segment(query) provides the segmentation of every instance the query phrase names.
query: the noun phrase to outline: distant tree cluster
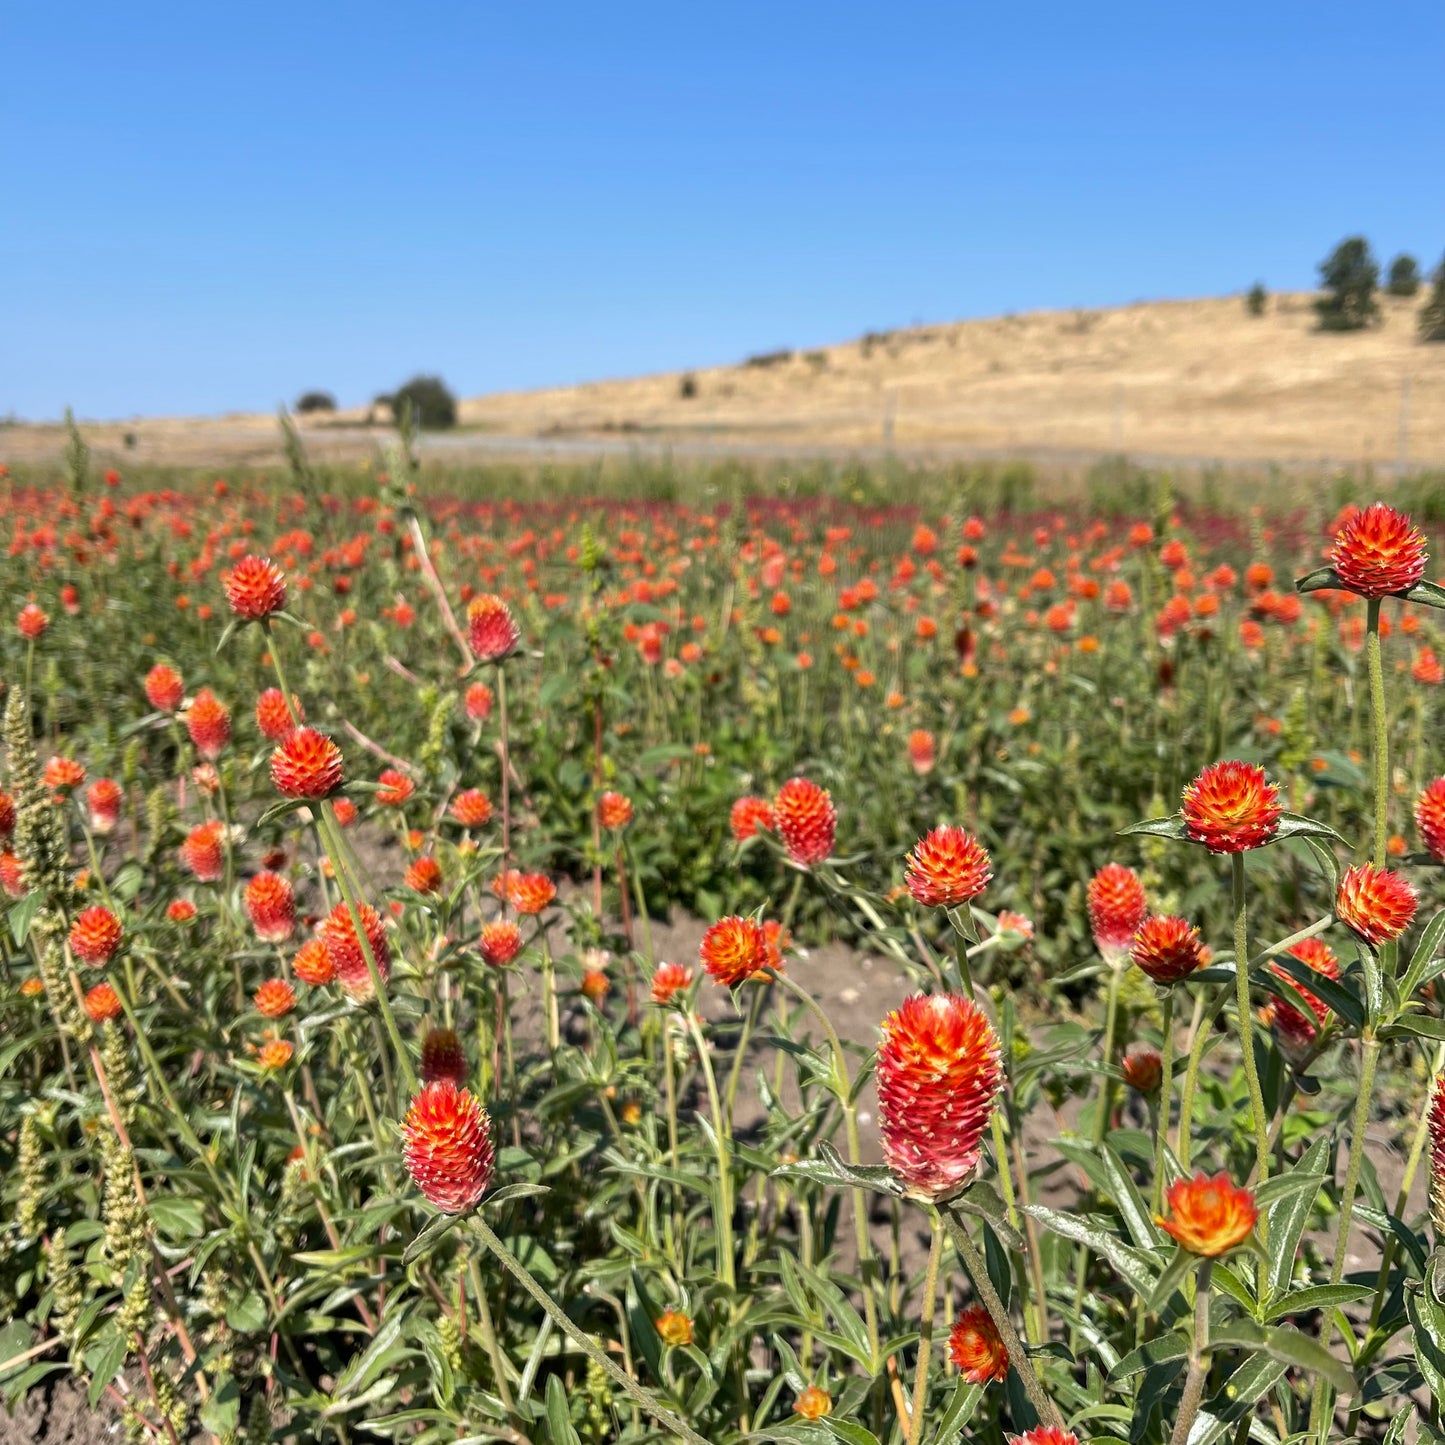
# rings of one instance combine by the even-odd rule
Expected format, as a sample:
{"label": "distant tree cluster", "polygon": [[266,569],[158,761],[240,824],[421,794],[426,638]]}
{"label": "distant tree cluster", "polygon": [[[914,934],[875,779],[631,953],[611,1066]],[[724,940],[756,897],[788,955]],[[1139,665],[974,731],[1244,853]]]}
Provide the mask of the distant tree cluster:
{"label": "distant tree cluster", "polygon": [[[377,408],[385,408],[395,420],[409,412],[413,424],[420,429],[433,430],[450,428],[457,423],[457,404],[455,396],[440,377],[432,375],[417,375],[393,392],[378,395],[373,402],[373,419]],[[294,409],[298,415],[333,414],[337,409],[337,401],[331,393],[319,389],[306,391],[297,399]]]}
{"label": "distant tree cluster", "polygon": [[[1380,318],[1377,296],[1381,281],[1381,269],[1365,236],[1352,236],[1341,242],[1318,267],[1323,294],[1314,303],[1321,331],[1346,332],[1367,328]],[[1445,341],[1445,259],[1430,276],[1431,290],[1418,316],[1419,334],[1424,341]],[[1405,252],[1393,258],[1385,273],[1384,291],[1391,297],[1413,299],[1424,285],[1417,259]],[[1265,315],[1269,294],[1259,281],[1245,295],[1246,310],[1253,318]]]}

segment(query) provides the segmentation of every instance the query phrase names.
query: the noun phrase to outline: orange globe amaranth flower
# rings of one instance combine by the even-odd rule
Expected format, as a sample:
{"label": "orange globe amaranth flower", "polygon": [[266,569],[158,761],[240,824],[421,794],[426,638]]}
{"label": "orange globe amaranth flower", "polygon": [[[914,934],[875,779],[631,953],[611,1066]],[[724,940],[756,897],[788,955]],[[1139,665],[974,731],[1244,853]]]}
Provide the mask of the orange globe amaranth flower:
{"label": "orange globe amaranth flower", "polygon": [[1120,1064],[1124,1078],[1129,1087],[1146,1096],[1158,1092],[1162,1082],[1162,1059],[1158,1050],[1148,1046],[1136,1046],[1125,1053]]}
{"label": "orange globe amaranth flower", "polygon": [[1088,886],[1087,905],[1092,932],[1099,951],[1110,961],[1121,959],[1131,948],[1135,935],[1147,916],[1147,902],[1143,883],[1131,868],[1111,861],[1095,873]]}
{"label": "orange globe amaranth flower", "polygon": [[198,754],[207,761],[216,761],[231,739],[231,719],[229,711],[208,687],[197,693],[185,715],[185,722],[189,736]]}
{"label": "orange globe amaranth flower", "polygon": [[610,984],[606,973],[599,969],[589,969],[584,971],[580,984],[580,991],[596,1007],[600,1008],[608,993]]}
{"label": "orange globe amaranth flower", "polygon": [[83,1002],[86,1014],[95,1023],[100,1024],[119,1017],[122,1012],[121,1000],[113,987],[107,983],[100,983],[88,990],[84,996]]}
{"label": "orange globe amaranth flower", "polygon": [[615,791],[609,791],[602,794],[598,802],[598,816],[601,827],[610,831],[618,831],[628,826],[634,815],[633,805],[628,797]]}
{"label": "orange globe amaranth flower", "polygon": [[669,1307],[654,1323],[657,1332],[664,1345],[675,1348],[690,1345],[694,1342],[693,1322],[688,1316]]}
{"label": "orange globe amaranth flower", "polygon": [[395,768],[387,768],[382,771],[379,777],[380,785],[375,794],[376,800],[382,806],[401,806],[414,794],[415,786],[413,780]]}
{"label": "orange globe amaranth flower", "polygon": [[278,744],[271,755],[270,770],[273,784],[283,796],[316,801],[326,798],[342,784],[344,770],[343,754],[331,738],[309,727],[292,729]]}
{"label": "orange globe amaranth flower", "polygon": [[1413,886],[1399,874],[1367,864],[1349,868],[1340,881],[1335,908],[1338,919],[1367,942],[1376,947],[1400,936],[1409,927],[1418,906],[1418,896]]}
{"label": "orange globe amaranth flower", "polygon": [[956,995],[919,995],[908,999],[884,1021],[876,1068],[880,1124],[885,1162],[910,1196],[934,1203],[954,1197],[971,1182],[980,1158],[981,1144],[1003,1082],[1000,1042],[984,1014],[973,1001]]}
{"label": "orange globe amaranth flower", "polygon": [[355,802],[345,797],[335,797],[332,802],[332,806],[338,826],[342,828],[349,828],[357,820],[358,812]]}
{"label": "orange globe amaranth flower", "polygon": [[0,840],[8,840],[13,833],[17,818],[16,804],[10,794],[0,790]]}
{"label": "orange globe amaranth flower", "polygon": [[916,775],[923,776],[932,771],[936,761],[936,741],[933,733],[925,729],[915,729],[910,734],[907,741],[907,748],[911,767]]}
{"label": "orange globe amaranth flower", "polygon": [[827,859],[833,851],[837,821],[836,812],[829,793],[818,785],[802,777],[794,777],[782,785],[772,802],[774,825],[790,858],[801,866],[810,867]]}
{"label": "orange globe amaranth flower", "polygon": [[468,1067],[463,1049],[455,1031],[445,1027],[434,1027],[429,1029],[423,1041],[421,1053],[421,1079],[428,1084],[444,1079],[449,1080],[459,1089],[465,1085],[468,1075]]}
{"label": "orange globe amaranth flower", "polygon": [[1344,588],[1368,599],[1407,592],[1423,579],[1428,557],[1425,537],[1408,516],[1379,501],[1348,518],[1338,532],[1328,557]]}
{"label": "orange globe amaranth flower", "polygon": [[484,721],[489,717],[493,707],[494,695],[491,689],[484,683],[476,682],[467,687],[464,698],[465,710],[468,718],[473,721]]}
{"label": "orange globe amaranth flower", "polygon": [[[1282,998],[1272,997],[1260,1012],[1261,1019],[1273,1032],[1285,1056],[1292,1062],[1299,1062],[1306,1056],[1318,1037],[1319,1027],[1326,1019],[1330,1011],[1328,1006],[1310,990],[1296,981],[1278,964],[1270,964],[1271,972],[1286,982],[1298,993],[1314,1015],[1313,1020]],[[1318,937],[1312,937],[1295,944],[1288,952],[1325,978],[1336,979],[1340,973],[1339,962],[1332,949]]]}
{"label": "orange globe amaranth flower", "polygon": [[965,903],[982,893],[992,877],[990,856],[975,837],[960,827],[950,825],[934,828],[914,845],[906,860],[905,883],[914,899],[925,906],[952,907]]}
{"label": "orange globe amaranth flower", "polygon": [[271,1039],[264,1043],[258,1052],[257,1060],[262,1068],[273,1071],[283,1068],[292,1060],[294,1048],[291,1042],[281,1039]]}
{"label": "orange globe amaranth flower", "polygon": [[0,885],[9,898],[16,899],[26,896],[27,888],[24,876],[24,864],[12,851],[0,852]]}
{"label": "orange globe amaranth flower", "polygon": [[109,963],[119,949],[123,934],[122,924],[109,909],[98,905],[86,909],[75,918],[70,931],[69,940],[72,952],[77,959],[94,967],[102,967]]}
{"label": "orange globe amaranth flower", "polygon": [[1061,1428],[1049,1426],[1039,1426],[1020,1435],[1008,1437],[1008,1445],[1080,1445],[1077,1435]]}
{"label": "orange globe amaranth flower", "polygon": [[1167,987],[1186,978],[1204,963],[1204,948],[1199,929],[1181,917],[1155,915],[1145,919],[1136,933],[1130,952],[1131,960],[1155,983]]}
{"label": "orange globe amaranth flower", "polygon": [[37,998],[43,995],[45,991],[44,980],[37,976],[32,976],[25,979],[20,986],[20,992],[23,997],[30,998]]}
{"label": "orange globe amaranth flower", "polygon": [[470,646],[479,663],[501,661],[517,650],[520,640],[520,630],[505,601],[495,594],[485,593],[474,597],[469,604],[467,614]]}
{"label": "orange globe amaranth flower", "polygon": [[1181,813],[1189,838],[1217,854],[1233,854],[1262,846],[1275,836],[1282,812],[1277,787],[1269,782],[1262,767],[1233,759],[1212,764],[1184,789]]}
{"label": "orange globe amaranth flower", "polygon": [[1445,1240],[1445,1076],[1435,1078],[1427,1111],[1427,1122],[1430,1144],[1429,1209],[1438,1244]]}
{"label": "orange globe amaranth flower", "polygon": [[181,861],[197,880],[203,882],[217,882],[223,877],[225,868],[223,844],[224,826],[216,819],[197,826],[190,833],[180,847]]}
{"label": "orange globe amaranth flower", "polygon": [[1432,649],[1427,647],[1422,647],[1411,667],[1412,680],[1424,686],[1439,686],[1445,682],[1445,669]]}
{"label": "orange globe amaranth flower", "polygon": [[485,826],[492,816],[492,806],[486,794],[479,789],[472,788],[460,791],[453,799],[450,810],[452,818],[466,828],[475,828]]}
{"label": "orange globe amaranth flower", "polygon": [[440,891],[444,882],[442,870],[436,859],[428,855],[424,855],[414,860],[405,871],[404,884],[413,891],[423,895],[430,895]]}
{"label": "orange globe amaranth flower", "polygon": [[278,566],[268,558],[249,555],[241,558],[234,568],[222,574],[222,582],[228,604],[234,614],[243,621],[261,621],[282,610],[288,600],[285,575]]}
{"label": "orange globe amaranth flower", "polygon": [[1417,802],[1414,815],[1422,841],[1430,855],[1438,861],[1445,862],[1445,777],[1439,777],[1428,784],[1421,794]]}
{"label": "orange globe amaranth flower", "polygon": [[59,796],[66,797],[83,783],[86,775],[85,768],[75,760],[61,756],[53,756],[46,763],[43,774],[43,780],[47,788]]}
{"label": "orange globe amaranth flower", "polygon": [[799,1395],[793,1406],[793,1412],[808,1421],[815,1422],[831,1414],[832,1410],[832,1401],[827,1391],[817,1386],[808,1386]]}
{"label": "orange globe amaranth flower", "polygon": [[1224,1171],[1210,1178],[1200,1171],[1193,1178],[1176,1180],[1167,1190],[1165,1197],[1170,1213],[1169,1218],[1159,1217],[1157,1221],[1186,1251],[1202,1257],[1215,1258],[1228,1252],[1247,1240],[1255,1225],[1258,1211],[1252,1190],[1235,1186]]}
{"label": "orange globe amaranth flower", "polygon": [[962,1309],[949,1335],[948,1347],[951,1360],[958,1368],[964,1380],[971,1384],[981,1385],[1006,1379],[1010,1366],[1007,1350],[990,1315],[982,1305],[975,1304]]}
{"label": "orange globe amaranth flower", "polygon": [[157,663],[151,668],[144,681],[144,689],[151,706],[161,712],[175,713],[184,696],[183,679],[177,671],[164,663]]}
{"label": "orange globe amaranth flower", "polygon": [[492,1180],[495,1164],[489,1117],[479,1102],[449,1077],[426,1083],[415,1097],[402,1124],[403,1159],[407,1172],[428,1202],[445,1214],[462,1214],[477,1205]]}
{"label": "orange globe amaranth flower", "polygon": [[291,984],[283,979],[270,979],[260,985],[253,997],[255,1008],[264,1016],[270,1019],[279,1019],[293,1010],[296,1002],[295,992]]}
{"label": "orange globe amaranth flower", "polygon": [[32,642],[39,639],[47,629],[50,621],[49,617],[37,604],[29,603],[22,608],[17,616],[17,629],[21,637]]}
{"label": "orange globe amaranth flower", "polygon": [[113,831],[118,822],[124,796],[120,785],[112,778],[99,778],[87,790],[86,799],[90,828],[94,833],[104,836]]}
{"label": "orange globe amaranth flower", "polygon": [[303,944],[292,959],[292,968],[298,979],[310,986],[319,987],[330,983],[336,975],[329,951],[321,938],[312,938]]}
{"label": "orange globe amaranth flower", "polygon": [[305,716],[299,699],[293,698],[289,708],[286,698],[279,688],[272,687],[264,690],[258,698],[255,708],[255,717],[258,729],[264,737],[273,742],[283,740]]}
{"label": "orange globe amaranth flower", "polygon": [[742,843],[755,836],[761,831],[772,831],[774,824],[772,804],[766,799],[755,796],[745,796],[738,799],[732,806],[730,813],[730,829],[735,840]]}
{"label": "orange globe amaranth flower", "polygon": [[556,887],[545,874],[528,874],[514,873],[509,879],[507,885],[507,899],[521,915],[537,915],[546,909],[556,897]]}
{"label": "orange globe amaranth flower", "polygon": [[768,943],[765,928],[754,919],[738,916],[729,916],[717,921],[706,930],[700,946],[700,959],[707,973],[717,983],[726,987],[735,987],[760,973],[768,964]]}
{"label": "orange globe amaranth flower", "polygon": [[692,971],[683,965],[672,963],[661,963],[656,968],[651,981],[651,1001],[660,1006],[668,1006],[676,995],[684,991],[690,986],[693,976]]}
{"label": "orange globe amaranth flower", "polygon": [[185,924],[195,919],[197,912],[195,905],[188,899],[174,899],[167,905],[167,916],[170,921],[177,924]]}
{"label": "orange globe amaranth flower", "polygon": [[[373,997],[375,991],[362,942],[359,938],[347,904],[343,901],[337,904],[321,925],[318,934],[326,949],[336,976],[349,998],[358,1003],[366,1002]],[[382,917],[374,908],[363,902],[356,906],[379,980],[383,985],[389,980],[390,952]]]}
{"label": "orange globe amaranth flower", "polygon": [[479,945],[479,950],[485,962],[494,967],[503,967],[511,963],[521,950],[523,940],[519,926],[512,920],[492,920],[482,927]]}
{"label": "orange globe amaranth flower", "polygon": [[259,939],[265,942],[280,943],[288,941],[294,932],[296,911],[294,891],[291,884],[283,877],[274,872],[263,871],[252,878],[247,885],[244,897],[245,910]]}

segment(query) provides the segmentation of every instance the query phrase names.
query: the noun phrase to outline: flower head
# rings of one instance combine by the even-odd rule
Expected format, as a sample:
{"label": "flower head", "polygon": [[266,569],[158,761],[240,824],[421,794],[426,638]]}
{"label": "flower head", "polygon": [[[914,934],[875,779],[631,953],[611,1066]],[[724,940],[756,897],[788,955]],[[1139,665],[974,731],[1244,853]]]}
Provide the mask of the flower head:
{"label": "flower head", "polygon": [[98,835],[106,835],[113,831],[119,819],[120,810],[124,796],[120,785],[112,778],[100,778],[91,784],[86,793],[86,802],[91,830]]}
{"label": "flower head", "polygon": [[689,987],[692,981],[692,971],[681,964],[664,962],[657,965],[651,983],[651,1001],[660,1006],[665,1006],[671,1003],[675,996]]}
{"label": "flower head", "polygon": [[732,806],[730,813],[730,829],[735,840],[739,842],[747,841],[761,831],[771,831],[774,825],[772,804],[765,798],[750,795],[739,798]]}
{"label": "flower head", "polygon": [[772,802],[774,824],[788,854],[795,863],[808,867],[822,862],[832,854],[836,832],[837,815],[829,793],[817,784],[801,777],[794,777],[782,785]]}
{"label": "flower head", "polygon": [[[366,957],[347,904],[343,901],[337,904],[321,925],[318,934],[325,947],[335,973],[348,997],[357,1002],[365,1002],[373,996],[374,989]],[[384,923],[376,910],[364,902],[356,905],[379,980],[385,984],[389,977],[390,953]]]}
{"label": "flower head", "polygon": [[497,595],[488,593],[475,596],[469,604],[467,613],[470,647],[479,662],[501,661],[515,651],[520,643],[520,630],[505,601]]}
{"label": "flower head", "polygon": [[119,996],[110,984],[102,982],[89,989],[84,996],[84,1007],[87,1015],[94,1023],[102,1023],[119,1017],[122,1012],[122,1006]]}
{"label": "flower head", "polygon": [[196,918],[197,910],[195,906],[189,899],[179,898],[172,900],[167,907],[167,917],[171,922],[181,925],[188,923]]}
{"label": "flower head", "polygon": [[484,826],[492,817],[492,806],[485,793],[478,789],[473,788],[460,791],[453,799],[450,810],[453,818],[465,828],[474,828]]}
{"label": "flower head", "polygon": [[982,1305],[975,1304],[962,1309],[949,1335],[948,1347],[950,1357],[967,1383],[980,1385],[1005,1380],[1009,1371],[1009,1356],[993,1320]]}
{"label": "flower head", "polygon": [[1445,1242],[1445,1076],[1435,1078],[1429,1102],[1427,1115],[1430,1146],[1429,1203],[1431,1217],[1438,1243]]}
{"label": "flower head", "polygon": [[228,604],[235,615],[245,621],[260,621],[283,609],[287,599],[286,576],[271,559],[249,555],[241,558],[233,569],[223,574],[222,581]]}
{"label": "flower head", "polygon": [[1204,957],[1202,939],[1198,929],[1181,917],[1156,915],[1147,918],[1137,931],[1130,952],[1131,959],[1151,980],[1162,986],[1169,986],[1185,978],[1202,965]]}
{"label": "flower head", "polygon": [[343,755],[331,738],[309,727],[292,729],[278,744],[271,755],[270,770],[273,784],[283,796],[311,800],[325,799],[342,784],[344,769]]}
{"label": "flower head", "polygon": [[490,715],[494,700],[493,692],[485,683],[475,682],[467,687],[464,698],[464,704],[467,717],[473,721],[485,721]]}
{"label": "flower head", "polygon": [[231,720],[229,711],[209,688],[203,688],[197,693],[185,715],[185,723],[192,742],[200,756],[208,761],[214,761],[229,743],[231,735]]}
{"label": "flower head", "polygon": [[545,874],[533,874],[513,873],[507,881],[507,898],[520,915],[540,915],[556,898],[556,887]]}
{"label": "flower head", "polygon": [[421,1056],[421,1077],[424,1083],[429,1083],[448,1078],[459,1088],[465,1084],[468,1074],[466,1058],[456,1032],[447,1027],[434,1027],[429,1029],[423,1041]]}
{"label": "flower head", "polygon": [[1109,960],[1120,958],[1129,951],[1136,933],[1147,915],[1147,902],[1143,883],[1131,868],[1116,862],[1110,862],[1096,872],[1090,882],[1087,894],[1088,913],[1095,942],[1101,953]]}
{"label": "flower head", "polygon": [[397,807],[405,803],[414,793],[415,785],[411,778],[394,768],[386,768],[379,774],[379,786],[375,795],[377,803],[383,806]]}
{"label": "flower head", "polygon": [[289,1064],[294,1054],[294,1047],[290,1041],[282,1039],[270,1039],[261,1046],[257,1056],[257,1061],[261,1067],[269,1071],[279,1070]]}
{"label": "flower head", "polygon": [[292,968],[298,979],[310,986],[319,987],[330,983],[335,976],[335,969],[325,943],[320,937],[307,940],[296,953],[292,961]]}
{"label": "flower head", "polygon": [[1168,1218],[1159,1218],[1158,1222],[1186,1251],[1209,1259],[1223,1255],[1245,1241],[1253,1229],[1259,1213],[1251,1190],[1235,1186],[1224,1171],[1210,1178],[1201,1171],[1190,1178],[1176,1180],[1168,1189],[1165,1196],[1170,1213]]}
{"label": "flower head", "polygon": [[1425,537],[1408,516],[1379,501],[1349,517],[1337,533],[1329,558],[1344,588],[1363,597],[1377,598],[1409,591],[1423,578],[1428,558]]}
{"label": "flower head", "polygon": [[17,617],[17,629],[21,637],[32,642],[42,636],[47,629],[50,621],[49,617],[36,603],[28,603],[22,608]]}
{"label": "flower head", "polygon": [[1039,1426],[1020,1435],[1008,1437],[1008,1445],[1080,1445],[1078,1438],[1073,1432],[1050,1426]]}
{"label": "flower head", "polygon": [[492,1179],[495,1162],[488,1117],[478,1100],[448,1077],[426,1083],[414,1098],[401,1127],[403,1159],[407,1172],[428,1202],[445,1214],[467,1213],[478,1203]]}
{"label": "flower head", "polygon": [[520,927],[513,920],[493,920],[483,925],[478,948],[485,962],[494,967],[503,967],[511,963],[519,953],[523,942]]}
{"label": "flower head", "polygon": [[951,1198],[968,1185],[980,1160],[981,1142],[1003,1083],[1000,1043],[985,1015],[971,999],[950,995],[917,995],[909,999],[884,1021],[876,1071],[884,1160],[911,1196],[933,1202]]}
{"label": "flower head", "polygon": [[190,832],[180,847],[181,862],[199,882],[217,882],[223,877],[225,868],[223,845],[224,825],[216,819],[199,825]]}
{"label": "flower head", "polygon": [[58,755],[50,758],[45,765],[43,779],[47,788],[60,797],[67,797],[82,785],[85,779],[86,771],[83,765],[73,759]]}
{"label": "flower head", "polygon": [[[255,708],[255,717],[258,729],[264,737],[273,742],[279,741],[287,736],[297,724],[297,720],[304,718],[304,713],[299,699],[292,698],[292,706],[288,707],[286,698],[279,688],[272,687],[264,690],[258,697]],[[295,718],[291,715],[294,707]]]}
{"label": "flower head", "polygon": [[907,746],[910,763],[915,774],[922,776],[932,771],[936,761],[936,739],[931,731],[924,729],[915,729],[908,735]]}
{"label": "flower head", "polygon": [[810,1385],[801,1391],[793,1405],[793,1412],[805,1420],[815,1422],[831,1414],[832,1408],[832,1401],[827,1391],[817,1385]]}
{"label": "flower head", "polygon": [[1215,853],[1230,854],[1250,850],[1269,842],[1276,832],[1282,812],[1277,787],[1269,782],[1262,767],[1233,759],[1212,764],[1184,789],[1181,812],[1189,838]]}
{"label": "flower head", "polygon": [[598,801],[598,819],[602,828],[611,831],[618,831],[625,828],[632,821],[634,814],[632,802],[623,794],[613,791],[603,792]]}
{"label": "flower head", "polygon": [[915,844],[906,861],[905,883],[912,897],[925,906],[953,907],[967,902],[983,892],[991,878],[991,859],[975,837],[960,827],[950,825],[934,828]]}
{"label": "flower head", "polygon": [[416,858],[407,868],[404,875],[404,884],[413,891],[423,895],[430,895],[440,891],[444,881],[442,870],[436,859],[429,855],[423,855]]}
{"label": "flower head", "polygon": [[258,938],[264,942],[279,943],[289,940],[294,930],[295,922],[295,899],[293,887],[285,878],[275,872],[263,871],[252,878],[247,885],[244,897],[244,906]]}
{"label": "flower head", "polygon": [[1136,1091],[1147,1096],[1158,1092],[1162,1081],[1162,1059],[1158,1050],[1141,1044],[1130,1049],[1122,1057],[1121,1066],[1126,1083]]}
{"label": "flower head", "polygon": [[[1283,998],[1271,997],[1261,1011],[1261,1020],[1271,1028],[1285,1056],[1297,1062],[1307,1055],[1318,1035],[1318,1024]],[[1340,975],[1339,962],[1332,949],[1319,937],[1310,937],[1290,947],[1289,953],[1325,978],[1334,979]],[[1291,986],[1308,1006],[1318,1023],[1323,1024],[1330,1011],[1328,1005],[1292,977],[1278,964],[1270,964],[1270,971]]]}
{"label": "flower head", "polygon": [[668,1307],[654,1323],[657,1332],[664,1344],[675,1348],[692,1344],[694,1339],[693,1322],[687,1315]]}
{"label": "flower head", "polygon": [[13,833],[17,819],[17,811],[13,797],[8,793],[0,791],[0,840],[8,840]]}
{"label": "flower head", "polygon": [[1430,855],[1438,861],[1445,862],[1445,777],[1439,777],[1428,784],[1419,797],[1415,810],[1415,817],[1422,841]]}
{"label": "flower head", "polygon": [[1338,919],[1373,947],[1399,937],[1410,925],[1418,904],[1418,896],[1413,886],[1400,874],[1366,864],[1348,869],[1340,881],[1335,908]]}
{"label": "flower head", "polygon": [[287,980],[274,978],[265,981],[258,988],[253,997],[255,1008],[264,1016],[271,1019],[278,1019],[289,1013],[295,1007],[296,997],[292,986]]}
{"label": "flower head", "polygon": [[177,671],[164,663],[156,663],[145,677],[144,687],[149,703],[159,711],[173,714],[181,703],[184,693],[183,679]]}
{"label": "flower head", "polygon": [[72,924],[69,939],[72,952],[79,960],[94,967],[101,967],[109,963],[119,949],[123,934],[122,924],[109,909],[98,905],[86,909],[77,916]]}
{"label": "flower head", "polygon": [[717,921],[706,930],[700,946],[700,958],[707,973],[715,982],[726,987],[735,987],[762,971],[768,965],[768,945],[765,929],[751,917],[729,916]]}

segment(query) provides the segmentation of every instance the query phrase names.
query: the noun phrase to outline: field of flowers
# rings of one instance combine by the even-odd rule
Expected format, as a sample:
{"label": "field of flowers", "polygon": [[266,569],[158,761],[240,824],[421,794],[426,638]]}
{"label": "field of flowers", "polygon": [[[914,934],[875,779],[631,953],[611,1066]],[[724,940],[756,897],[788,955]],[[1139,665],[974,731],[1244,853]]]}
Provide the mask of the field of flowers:
{"label": "field of flowers", "polygon": [[[916,504],[737,487],[664,500],[531,489],[480,500],[398,454],[387,473],[180,481],[96,472],[77,449],[67,475],[6,477],[0,885],[0,1392],[10,1404],[70,1377],[136,1441],[734,1441],[1202,1445],[1222,1440],[1444,1439],[1445,1285],[1433,1233],[1445,1227],[1445,1030],[1434,988],[1445,967],[1445,800],[1438,697],[1445,674],[1445,553],[1399,509],[1325,497],[1277,512],[1202,513],[1157,488],[1139,516],[1069,506],[1019,513],[941,486]],[[843,1031],[799,978],[823,943],[846,943],[906,977],[913,996]],[[667,957],[668,917],[700,920],[701,949]]]}

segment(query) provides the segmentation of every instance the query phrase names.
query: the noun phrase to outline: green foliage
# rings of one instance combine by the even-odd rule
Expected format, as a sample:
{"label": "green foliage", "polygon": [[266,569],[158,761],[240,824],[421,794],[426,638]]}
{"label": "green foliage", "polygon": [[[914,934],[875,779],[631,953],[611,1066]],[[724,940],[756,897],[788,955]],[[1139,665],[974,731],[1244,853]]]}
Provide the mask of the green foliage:
{"label": "green foliage", "polygon": [[1415,258],[1405,253],[1401,253],[1392,260],[1387,271],[1386,289],[1388,294],[1395,297],[1408,298],[1417,294],[1421,284],[1421,278],[1418,264]]}
{"label": "green foliage", "polygon": [[304,415],[334,413],[337,408],[335,397],[331,393],[320,390],[313,390],[303,393],[297,400],[294,408],[297,414]]}
{"label": "green foliage", "polygon": [[456,399],[440,377],[429,375],[417,375],[389,395],[378,399],[387,403],[398,418],[408,414],[416,426],[423,430],[444,430],[456,425],[457,415]]}
{"label": "green foliage", "polygon": [[1434,271],[1431,292],[1419,315],[1418,327],[1422,340],[1429,342],[1445,341],[1445,259]]}
{"label": "green foliage", "polygon": [[1379,267],[1365,237],[1355,236],[1342,241],[1319,267],[1321,285],[1327,294],[1314,302],[1321,329],[1327,331],[1348,331],[1362,329],[1378,319],[1379,310],[1375,295],[1379,280]]}
{"label": "green foliage", "polygon": [[1250,289],[1246,296],[1246,310],[1251,317],[1261,317],[1266,313],[1268,301],[1268,292],[1262,283],[1256,282]]}

